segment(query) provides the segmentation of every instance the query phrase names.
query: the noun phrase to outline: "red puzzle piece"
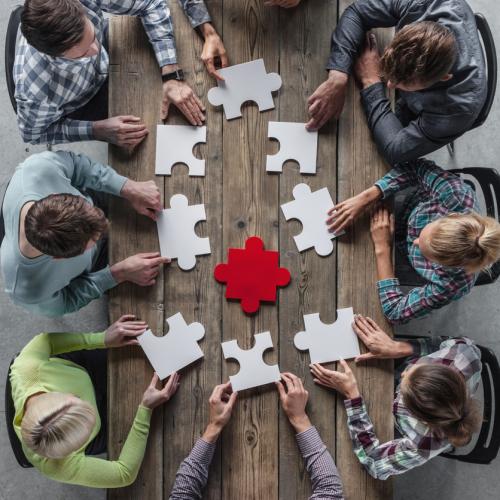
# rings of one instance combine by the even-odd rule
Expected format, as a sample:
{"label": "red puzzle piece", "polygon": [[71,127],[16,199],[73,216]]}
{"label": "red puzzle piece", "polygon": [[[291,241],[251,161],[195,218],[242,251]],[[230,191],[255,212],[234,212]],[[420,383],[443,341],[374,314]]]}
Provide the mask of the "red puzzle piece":
{"label": "red puzzle piece", "polygon": [[250,237],[245,244],[245,249],[239,249],[229,248],[228,253],[228,263],[216,265],[214,274],[217,281],[228,284],[225,295],[227,299],[240,299],[242,309],[247,313],[254,313],[259,309],[261,301],[276,302],[276,287],[288,285],[291,279],[289,271],[285,268],[279,268],[279,252],[264,250],[264,245],[261,239],[257,237]]}

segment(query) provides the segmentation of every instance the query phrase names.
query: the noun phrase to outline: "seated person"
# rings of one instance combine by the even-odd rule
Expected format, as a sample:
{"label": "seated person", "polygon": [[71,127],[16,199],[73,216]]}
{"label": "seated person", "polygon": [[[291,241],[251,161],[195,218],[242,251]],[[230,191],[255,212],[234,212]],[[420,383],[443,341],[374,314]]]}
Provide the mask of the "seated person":
{"label": "seated person", "polygon": [[478,388],[482,367],[480,350],[468,338],[462,338],[445,340],[428,338],[408,341],[395,341],[379,328],[373,320],[357,315],[353,328],[370,352],[357,357],[356,362],[377,358],[402,360],[396,375],[396,387],[393,408],[395,427],[398,437],[382,444],[378,439],[353,373],[345,361],[341,361],[343,371],[331,371],[316,363],[311,369],[315,383],[337,390],[345,398],[344,403],[347,413],[347,423],[354,451],[360,462],[371,476],[383,480],[393,475],[401,474],[428,461],[442,453],[452,451],[453,447],[465,446],[479,429],[481,421],[476,402],[471,396]]}
{"label": "seated person", "polygon": [[162,388],[158,389],[158,377],[155,373],[151,382],[145,392],[130,431],[118,459],[113,461],[87,456],[85,451],[106,452],[106,400],[107,385],[105,348],[138,344],[136,337],[147,329],[147,325],[129,314],[120,318],[103,333],[46,333],[36,336],[21,352],[11,367],[10,378],[15,409],[14,428],[29,462],[45,476],[60,482],[99,488],[114,488],[127,486],[134,482],[142,462],[147,442],[151,417],[153,409],[169,400],[175,393],[179,385],[179,375],[173,374]]}
{"label": "seated person", "polygon": [[[343,108],[349,75],[354,71],[362,87],[361,98],[370,129],[379,150],[389,164],[413,160],[432,152],[451,142],[471,128],[486,99],[487,85],[484,59],[473,12],[465,0],[357,0],[344,11],[333,34],[330,58],[327,66],[329,78],[313,93],[308,102],[311,119],[306,126],[310,129],[318,129],[333,116],[338,118]],[[380,61],[374,34],[367,36],[367,32],[373,28],[396,26],[396,35],[384,52]],[[385,87],[398,90],[396,113],[392,112],[390,103],[385,94]]]}
{"label": "seated person", "polygon": [[432,311],[460,298],[470,292],[480,271],[484,270],[500,259],[500,225],[496,220],[478,214],[479,207],[475,192],[458,175],[442,169],[429,160],[421,159],[415,161],[397,165],[369,189],[337,205],[327,221],[332,231],[340,232],[368,207],[378,200],[386,198],[399,191],[413,186],[417,189],[406,201],[402,216],[397,219],[396,239],[399,251],[408,259],[411,265],[427,282],[424,286],[414,288],[406,294],[401,290],[399,282],[395,277],[392,261],[392,245],[394,226],[393,216],[383,207],[376,210],[372,216],[371,229],[372,238],[375,248],[378,276],[377,286],[382,307],[387,319],[394,323],[404,323],[413,318],[424,316]]}
{"label": "seated person", "polygon": [[[308,394],[299,378],[290,373],[283,373],[281,382],[276,383],[284,411],[296,432],[297,443],[305,462],[306,468],[311,478],[313,493],[311,499],[325,499],[338,500],[343,499],[342,485],[332,458],[322,441],[315,427],[313,427],[305,411],[308,398]],[[230,419],[232,411],[236,403],[237,393],[233,392],[229,382],[215,388],[209,400],[210,408],[210,421],[203,435],[195,444],[190,454],[181,464],[177,473],[170,500],[193,499],[201,499],[203,490],[207,482],[209,469],[215,450],[217,440],[223,429]]]}
{"label": "seated person", "polygon": [[[161,105],[161,118],[166,119],[170,104],[176,105],[192,125],[201,125],[204,120],[204,106],[184,79],[177,62],[174,34],[170,12],[165,0],[26,0],[21,19],[21,37],[17,44],[14,68],[15,93],[19,127],[24,141],[34,144],[70,142],[95,139],[112,143],[129,149],[138,145],[149,132],[140,117],[131,116],[107,117],[107,82],[109,71],[109,58],[106,48],[107,25],[103,14],[128,15],[140,17],[159,64],[163,80],[163,99]],[[205,39],[202,57],[210,72],[218,77],[213,61],[218,58],[223,66],[227,65],[227,58],[222,41],[213,27],[205,3],[201,0],[179,0],[193,27],[198,29]]]}
{"label": "seated person", "polygon": [[162,208],[159,190],[153,181],[136,182],[117,174],[111,167],[102,165],[83,155],[60,151],[33,155],[17,167],[5,194],[3,205],[5,235],[0,251],[1,266],[6,291],[15,303],[33,312],[47,316],[59,316],[78,310],[121,282],[129,281],[142,286],[152,286],[162,265],[170,261],[156,253],[137,254],[111,266],[107,265],[107,240],[103,237],[108,227],[108,222],[102,210],[95,206],[88,190],[94,190],[126,198],[138,212],[154,219],[157,211]]}

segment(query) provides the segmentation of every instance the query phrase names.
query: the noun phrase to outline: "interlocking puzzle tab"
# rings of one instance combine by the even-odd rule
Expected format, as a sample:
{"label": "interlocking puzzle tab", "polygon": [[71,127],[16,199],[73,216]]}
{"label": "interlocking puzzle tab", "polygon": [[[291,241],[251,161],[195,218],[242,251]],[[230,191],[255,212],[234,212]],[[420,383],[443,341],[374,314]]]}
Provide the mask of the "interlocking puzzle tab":
{"label": "interlocking puzzle tab", "polygon": [[360,355],[359,345],[357,336],[351,326],[354,320],[353,308],[337,309],[337,320],[332,324],[324,324],[320,319],[319,313],[304,315],[305,331],[297,333],[294,338],[294,343],[297,349],[302,350],[309,350],[311,363],[321,363],[337,361],[340,359],[349,359]]}
{"label": "interlocking puzzle tab", "polygon": [[184,270],[189,270],[195,267],[196,263],[196,256],[209,254],[211,253],[209,238],[200,238],[195,231],[195,227],[198,222],[206,220],[205,206],[203,204],[188,206],[188,200],[184,195],[176,194],[170,198],[170,204],[171,208],[165,209],[158,214],[157,222],[157,226],[159,237],[161,255],[173,259],[177,259],[179,267]]}
{"label": "interlocking puzzle tab", "polygon": [[187,325],[181,313],[177,313],[166,320],[169,326],[169,331],[165,336],[161,337],[155,336],[150,329],[138,337],[138,340],[147,357],[160,379],[164,379],[175,372],[203,357],[203,353],[198,344],[205,334],[205,330],[202,324],[198,323],[192,323]]}
{"label": "interlocking puzzle tab", "polygon": [[249,62],[236,65],[218,70],[224,81],[217,81],[218,86],[210,89],[207,96],[210,103],[215,106],[223,105],[226,119],[229,120],[235,118],[241,117],[241,107],[243,103],[250,101],[254,102],[258,105],[260,112],[275,108],[273,99],[272,92],[279,90],[282,84],[281,77],[276,73],[267,73],[265,67],[263,59],[259,59]]}
{"label": "interlocking puzzle tab", "polygon": [[279,268],[279,252],[264,250],[264,245],[261,239],[257,237],[250,237],[245,244],[245,249],[239,249],[229,248],[228,253],[228,263],[216,265],[214,275],[217,281],[227,284],[225,298],[241,300],[241,306],[244,312],[251,314],[258,310],[262,301],[269,302],[275,302],[277,293],[276,288],[288,285],[291,279],[289,271],[285,268]]}
{"label": "interlocking puzzle tab", "polygon": [[200,160],[193,155],[193,148],[200,143],[206,143],[206,126],[198,127],[194,126],[172,125],[157,125],[156,150],[155,175],[171,175],[173,166],[180,163],[187,165],[189,169],[189,176],[205,176],[205,160]]}
{"label": "interlocking puzzle tab", "polygon": [[273,138],[278,140],[280,144],[280,148],[278,153],[274,155],[267,155],[266,162],[266,171],[271,172],[282,172],[284,163],[289,160],[295,160],[300,165],[300,174],[315,174],[316,170],[318,135],[318,131],[307,131],[304,123],[269,122],[268,127],[268,138]]}
{"label": "interlocking puzzle tab", "polygon": [[278,365],[268,365],[263,360],[263,353],[268,349],[273,348],[272,338],[269,332],[254,334],[255,343],[254,347],[248,350],[241,350],[236,340],[232,340],[221,344],[225,359],[233,359],[237,360],[240,366],[239,372],[235,375],[229,377],[233,391],[239,391],[279,381],[281,377],[280,370]]}
{"label": "interlocking puzzle tab", "polygon": [[326,222],[329,210],[335,206],[327,188],[323,188],[312,193],[309,186],[303,183],[295,186],[293,190],[293,195],[295,200],[282,205],[281,208],[286,220],[297,219],[302,223],[303,231],[298,235],[293,237],[299,251],[301,252],[310,248],[314,247],[319,256],[328,256],[333,250],[334,246],[331,240],[344,233],[333,233],[329,231]]}

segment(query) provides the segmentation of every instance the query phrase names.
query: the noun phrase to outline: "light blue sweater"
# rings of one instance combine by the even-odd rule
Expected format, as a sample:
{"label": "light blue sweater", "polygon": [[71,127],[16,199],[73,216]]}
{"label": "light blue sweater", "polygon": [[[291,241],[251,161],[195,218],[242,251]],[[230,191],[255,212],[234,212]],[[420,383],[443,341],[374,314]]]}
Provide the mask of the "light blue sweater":
{"label": "light blue sweater", "polygon": [[5,234],[0,253],[5,289],[14,302],[33,312],[47,316],[58,316],[78,310],[117,284],[111,274],[109,266],[97,272],[91,272],[92,266],[98,254],[99,246],[97,245],[76,257],[57,260],[46,255],[30,259],[22,255],[19,249],[19,218],[22,207],[28,202],[39,200],[51,194],[65,193],[83,196],[92,204],[91,199],[82,192],[88,189],[118,195],[127,179],[119,175],[110,167],[95,162],[86,156],[64,151],[35,154],[17,167],[6,192],[3,205],[5,228]]}

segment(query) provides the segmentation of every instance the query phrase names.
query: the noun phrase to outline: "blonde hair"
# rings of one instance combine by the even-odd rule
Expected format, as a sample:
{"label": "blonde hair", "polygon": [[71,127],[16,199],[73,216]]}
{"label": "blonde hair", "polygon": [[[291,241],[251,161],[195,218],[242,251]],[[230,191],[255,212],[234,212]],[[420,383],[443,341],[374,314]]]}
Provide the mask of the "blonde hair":
{"label": "blonde hair", "polygon": [[38,395],[28,406],[22,420],[21,431],[23,442],[33,451],[39,455],[47,458],[58,459],[64,458],[83,446],[89,438],[95,425],[96,417],[94,408],[88,402],[74,398],[67,394],[52,392]]}
{"label": "blonde hair", "polygon": [[435,226],[429,241],[429,246],[436,261],[445,266],[465,268],[468,272],[477,272],[486,269],[500,259],[500,224],[494,218],[482,216],[474,212],[467,214],[450,214],[435,221]]}

